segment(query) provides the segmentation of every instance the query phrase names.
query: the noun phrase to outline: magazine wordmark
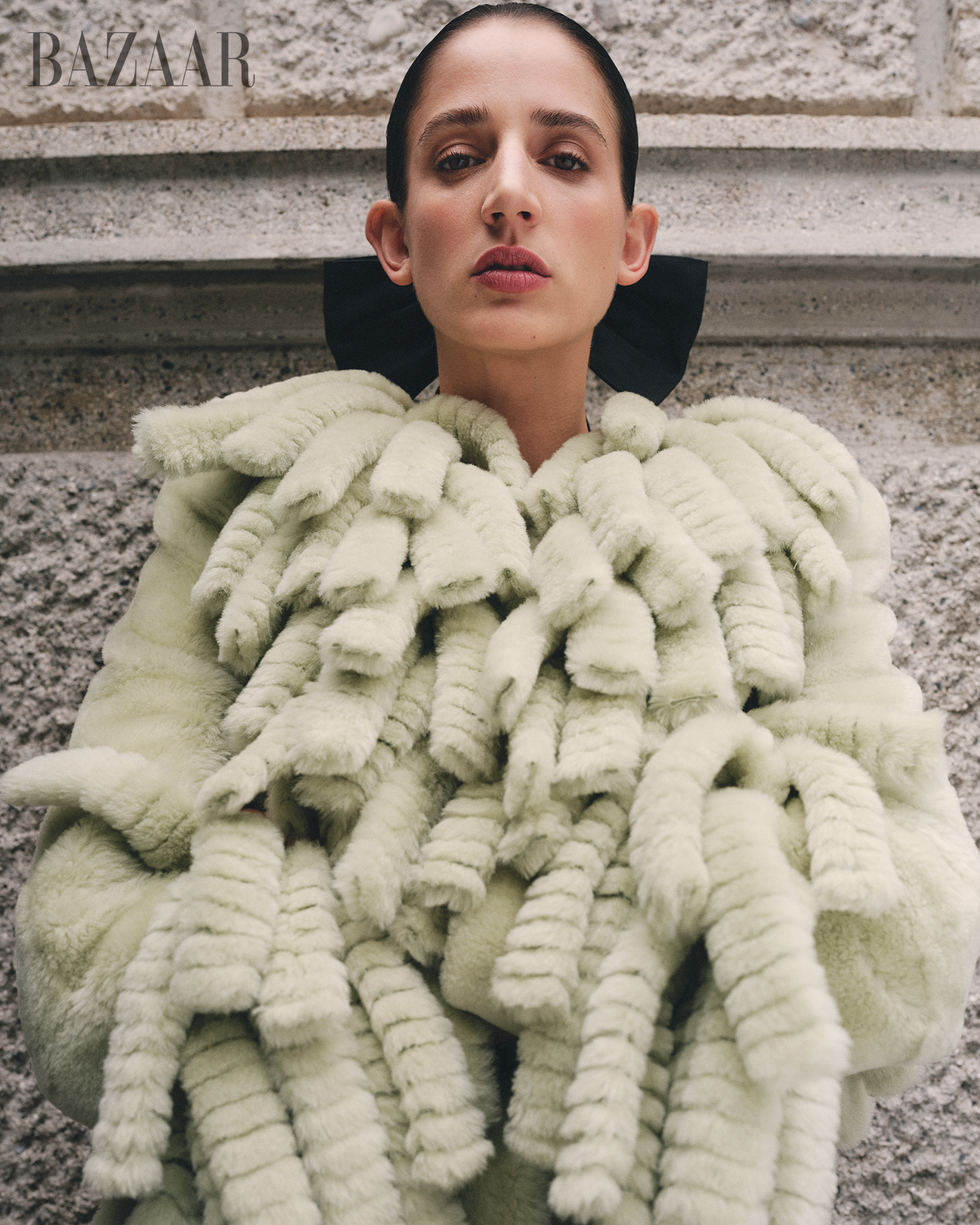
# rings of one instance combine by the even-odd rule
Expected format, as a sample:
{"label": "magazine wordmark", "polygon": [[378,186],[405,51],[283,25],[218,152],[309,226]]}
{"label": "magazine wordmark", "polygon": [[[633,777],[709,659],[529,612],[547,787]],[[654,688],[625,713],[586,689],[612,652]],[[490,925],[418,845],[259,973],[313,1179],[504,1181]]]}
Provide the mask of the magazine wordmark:
{"label": "magazine wordmark", "polygon": [[[178,36],[170,32],[171,50],[167,51],[162,34],[158,29],[152,43],[147,33],[140,38],[137,31],[111,30],[88,36],[81,32],[71,53],[72,40],[50,31],[33,31],[32,87],[85,85],[110,87],[161,86],[185,87],[190,85],[225,86],[232,84],[233,63],[242,86],[249,88],[255,84],[255,75],[250,73],[246,58],[249,48],[248,36],[240,31],[216,31],[220,38],[220,56],[212,55],[212,66],[219,58],[220,67],[217,77],[212,73],[198,31],[194,31],[186,44],[177,45]],[[101,53],[103,33],[105,40],[105,54]]]}

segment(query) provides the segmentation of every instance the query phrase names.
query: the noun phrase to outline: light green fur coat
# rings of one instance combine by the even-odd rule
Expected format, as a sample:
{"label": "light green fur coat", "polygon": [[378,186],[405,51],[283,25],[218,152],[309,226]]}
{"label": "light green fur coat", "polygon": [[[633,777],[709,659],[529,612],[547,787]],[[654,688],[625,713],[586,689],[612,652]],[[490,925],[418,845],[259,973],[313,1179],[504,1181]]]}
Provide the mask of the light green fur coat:
{"label": "light green fur coat", "polygon": [[[307,376],[190,408],[158,408],[137,421],[138,453],[166,479],[154,520],[161,544],[144,569],[132,608],[110,634],[68,750],[14,768],[2,786],[10,803],[52,805],[17,913],[21,1014],[41,1088],[66,1112],[95,1127],[87,1183],[108,1198],[97,1220],[157,1225],[543,1225],[548,1215],[608,1225],[826,1225],[831,1216],[836,1144],[861,1135],[875,1094],[896,1093],[956,1044],[980,933],[980,862],[945,777],[941,718],[888,659],[893,615],[872,599],[888,567],[888,514],[843,447],[803,417],[762,400],[714,399],[673,421],[632,393],[611,398],[600,430],[571,440],[532,476],[502,418],[483,406],[444,395],[418,406],[381,377],[350,371]],[[514,1089],[502,1107],[492,1065],[493,1025],[520,1035]],[[271,821],[241,807],[266,792]]]}

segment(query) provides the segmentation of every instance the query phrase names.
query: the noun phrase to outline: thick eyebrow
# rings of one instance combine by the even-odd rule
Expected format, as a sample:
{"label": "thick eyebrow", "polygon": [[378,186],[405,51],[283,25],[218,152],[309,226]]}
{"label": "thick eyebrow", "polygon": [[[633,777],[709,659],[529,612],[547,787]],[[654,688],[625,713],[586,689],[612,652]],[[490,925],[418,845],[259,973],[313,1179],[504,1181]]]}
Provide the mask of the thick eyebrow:
{"label": "thick eyebrow", "polygon": [[[434,130],[444,127],[474,127],[488,122],[490,117],[486,107],[477,106],[452,109],[440,113],[427,123],[419,136],[418,144],[423,144]],[[549,128],[576,129],[589,132],[606,146],[606,140],[597,124],[591,119],[579,113],[561,110],[539,108],[533,112],[531,117],[534,122]]]}
{"label": "thick eyebrow", "polygon": [[584,115],[567,111],[537,109],[532,114],[532,119],[543,126],[551,128],[567,128],[587,131],[601,141],[603,145],[607,144],[606,140],[597,124],[591,119]]}
{"label": "thick eyebrow", "polygon": [[440,113],[426,124],[419,137],[418,144],[423,144],[434,130],[443,127],[471,127],[486,123],[489,119],[489,111],[484,107],[476,106],[451,109]]}

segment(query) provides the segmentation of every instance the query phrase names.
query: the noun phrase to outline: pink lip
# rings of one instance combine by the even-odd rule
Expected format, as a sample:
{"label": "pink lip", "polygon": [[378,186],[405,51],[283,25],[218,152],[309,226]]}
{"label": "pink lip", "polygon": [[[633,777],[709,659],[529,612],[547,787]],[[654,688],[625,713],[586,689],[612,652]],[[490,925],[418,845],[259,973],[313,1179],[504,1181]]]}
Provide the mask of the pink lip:
{"label": "pink lip", "polygon": [[513,293],[529,292],[541,286],[551,275],[544,261],[534,253],[522,247],[497,246],[485,252],[478,260],[472,276],[487,288],[499,291]]}

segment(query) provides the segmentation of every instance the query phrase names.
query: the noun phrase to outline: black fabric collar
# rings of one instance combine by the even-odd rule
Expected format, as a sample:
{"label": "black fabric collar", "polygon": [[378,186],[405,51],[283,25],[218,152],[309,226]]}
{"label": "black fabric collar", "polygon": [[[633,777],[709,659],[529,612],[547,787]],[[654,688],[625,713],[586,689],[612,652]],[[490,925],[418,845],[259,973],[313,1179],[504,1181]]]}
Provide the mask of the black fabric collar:
{"label": "black fabric collar", "polygon": [[[589,364],[593,371],[616,391],[632,391],[660,404],[681,381],[702,320],[708,264],[688,257],[652,256],[647,274],[633,286],[617,286],[608,312],[595,329]],[[419,306],[413,286],[398,286],[392,283],[374,255],[324,262],[324,315],[326,339],[339,369],[366,369],[382,374],[414,397],[438,376],[435,333]]]}

